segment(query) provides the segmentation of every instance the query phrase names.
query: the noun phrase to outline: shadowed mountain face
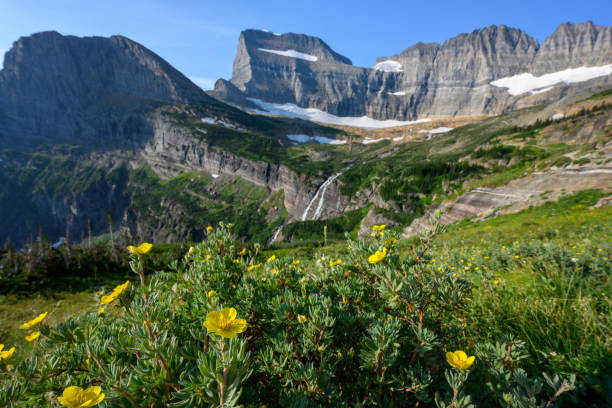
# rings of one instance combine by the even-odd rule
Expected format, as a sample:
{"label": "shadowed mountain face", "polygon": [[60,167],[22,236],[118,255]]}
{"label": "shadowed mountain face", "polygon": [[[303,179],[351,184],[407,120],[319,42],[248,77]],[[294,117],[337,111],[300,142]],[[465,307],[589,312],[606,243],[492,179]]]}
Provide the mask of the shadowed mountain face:
{"label": "shadowed mountain face", "polygon": [[38,144],[75,143],[94,146],[129,142],[144,124],[139,113],[163,102],[222,105],[207,95],[183,75],[154,53],[137,43],[121,36],[115,36],[108,38],[63,36],[56,32],[43,32],[19,39],[5,55],[4,67],[0,74],[0,147],[24,148]]}
{"label": "shadowed mountain face", "polygon": [[[598,26],[588,22],[584,24],[563,24],[540,45],[536,40],[520,30],[503,26],[491,26],[449,39],[441,45],[417,43],[399,54],[386,58],[379,58],[375,69],[352,66],[348,58],[336,54],[320,39],[303,35],[289,34],[280,35],[264,31],[246,30],[240,36],[231,83],[244,94],[242,100],[248,97],[276,103],[293,103],[303,107],[317,108],[340,116],[368,116],[378,119],[414,119],[426,115],[450,116],[500,113],[520,107],[556,101],[567,93],[567,87],[562,83],[549,92],[512,95],[503,88],[490,85],[495,80],[523,73],[539,75],[585,66],[599,66],[612,63],[612,27]],[[229,103],[249,108],[225,81],[219,81],[211,94]],[[610,75],[591,80],[590,84],[610,84],[612,80]]]}

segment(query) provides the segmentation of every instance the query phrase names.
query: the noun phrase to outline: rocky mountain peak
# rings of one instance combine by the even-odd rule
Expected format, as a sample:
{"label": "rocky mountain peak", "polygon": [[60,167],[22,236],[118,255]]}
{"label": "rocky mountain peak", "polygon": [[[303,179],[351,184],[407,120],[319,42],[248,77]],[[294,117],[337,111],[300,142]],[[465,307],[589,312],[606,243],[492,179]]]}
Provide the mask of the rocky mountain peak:
{"label": "rocky mountain peak", "polygon": [[111,137],[116,128],[108,129],[108,120],[114,115],[128,116],[144,104],[173,102],[199,104],[219,104],[168,63],[147,48],[123,36],[103,37],[88,37],[64,36],[54,31],[47,31],[20,38],[6,54],[4,68],[0,73],[0,145],[17,147],[45,143],[74,141],[76,136],[82,143],[100,143],[101,133]]}
{"label": "rocky mountain peak", "polygon": [[563,69],[584,66],[592,66],[601,65],[612,62],[612,27],[595,25],[591,20],[584,23],[563,23],[543,42],[533,63],[532,70],[534,74],[541,74],[558,71]]}

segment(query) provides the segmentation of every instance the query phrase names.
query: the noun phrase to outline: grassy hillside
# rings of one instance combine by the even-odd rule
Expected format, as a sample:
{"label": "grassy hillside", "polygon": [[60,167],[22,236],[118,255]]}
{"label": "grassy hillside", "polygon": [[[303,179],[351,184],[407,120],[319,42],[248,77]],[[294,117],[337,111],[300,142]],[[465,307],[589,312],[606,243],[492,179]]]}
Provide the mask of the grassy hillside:
{"label": "grassy hillside", "polygon": [[[151,277],[142,289],[133,279],[127,292],[98,315],[100,294],[108,294],[117,281],[71,294],[53,293],[5,298],[0,314],[4,324],[4,345],[19,349],[0,373],[0,401],[7,406],[13,401],[32,406],[60,394],[67,384],[101,385],[107,405],[191,405],[258,406],[378,405],[466,406],[470,402],[480,406],[604,406],[612,402],[611,286],[612,254],[612,207],[591,208],[603,195],[597,191],[586,191],[542,206],[480,222],[463,221],[434,236],[393,242],[395,233],[386,231],[364,241],[337,242],[327,247],[269,248],[262,252],[257,245],[244,248],[219,227],[190,253]],[[248,320],[246,331],[229,340],[202,327],[210,311],[235,306],[239,317]],[[19,324],[45,311],[52,312],[40,327],[41,337],[30,344],[21,338],[29,331],[16,329]],[[445,352],[463,350],[476,361],[466,370],[454,368],[446,361]],[[368,256],[386,246],[387,254],[379,263],[368,264]],[[40,362],[35,369],[28,357]],[[25,380],[33,376],[40,378],[35,382]],[[343,262],[330,267],[337,258]]]}

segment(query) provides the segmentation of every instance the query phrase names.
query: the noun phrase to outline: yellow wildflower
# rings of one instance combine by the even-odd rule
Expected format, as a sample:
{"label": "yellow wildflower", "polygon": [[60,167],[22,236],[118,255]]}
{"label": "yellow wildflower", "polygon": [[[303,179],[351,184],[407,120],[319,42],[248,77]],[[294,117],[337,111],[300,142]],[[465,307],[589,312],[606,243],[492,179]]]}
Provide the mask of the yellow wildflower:
{"label": "yellow wildflower", "polygon": [[238,253],[241,255],[245,255],[247,251],[246,248],[242,248],[242,250]]}
{"label": "yellow wildflower", "polygon": [[209,225],[209,226],[206,227],[206,230],[209,232],[213,231],[213,227]]}
{"label": "yellow wildflower", "polygon": [[458,350],[454,352],[447,352],[446,355],[447,362],[452,366],[461,370],[468,370],[475,360],[475,356],[468,357],[465,352],[461,350]]}
{"label": "yellow wildflower", "polygon": [[495,285],[498,285],[499,284],[499,280],[494,280],[491,282]]}
{"label": "yellow wildflower", "polygon": [[217,293],[213,290],[209,291],[208,290],[207,295],[208,297],[212,297]]}
{"label": "yellow wildflower", "polygon": [[279,271],[278,268],[274,268],[272,272],[274,275],[278,274]]}
{"label": "yellow wildflower", "polygon": [[260,267],[262,265],[260,264],[254,264],[256,265],[251,265],[248,267],[248,271],[251,271]]}
{"label": "yellow wildflower", "polygon": [[188,251],[189,254],[193,254],[195,252],[195,248],[192,246],[191,246]]}
{"label": "yellow wildflower", "polygon": [[300,264],[300,260],[296,260],[298,259],[294,260],[291,264],[292,265],[298,265]]}
{"label": "yellow wildflower", "polygon": [[238,259],[234,259],[233,262],[235,264],[237,264],[241,261]]}
{"label": "yellow wildflower", "polygon": [[515,255],[514,258],[517,259],[519,258],[519,255]]}
{"label": "yellow wildflower", "polygon": [[145,242],[136,247],[134,246],[129,246],[127,247],[128,251],[132,253],[133,254],[140,255],[144,255],[148,253],[151,249],[152,248],[152,244]]}
{"label": "yellow wildflower", "polygon": [[105,395],[101,393],[101,387],[97,386],[90,387],[84,390],[83,388],[76,386],[70,386],[65,389],[62,396],[58,397],[59,404],[69,408],[83,408],[92,407],[100,403],[104,399]]}
{"label": "yellow wildflower", "polygon": [[307,321],[307,317],[303,315],[298,314],[297,317],[298,321],[303,324]]}
{"label": "yellow wildflower", "polygon": [[12,347],[11,349],[4,351],[3,352],[4,346],[3,344],[0,344],[0,360],[9,358],[13,355],[15,351],[15,347]]}
{"label": "yellow wildflower", "polygon": [[34,340],[39,337],[40,333],[40,331],[36,331],[34,332],[33,332],[29,335],[25,337],[25,340],[29,342],[33,341]]}
{"label": "yellow wildflower", "polygon": [[122,292],[126,289],[130,282],[126,280],[126,282],[122,284],[115,287],[111,293],[112,294],[106,295],[101,297],[101,300],[100,305],[104,305],[113,302],[116,298],[120,296]]}
{"label": "yellow wildflower", "polygon": [[370,264],[374,264],[379,262],[383,260],[386,257],[387,251],[386,247],[383,247],[383,251],[377,251],[373,254],[368,257],[368,261]]}
{"label": "yellow wildflower", "polygon": [[454,273],[453,275],[455,278],[459,278],[462,276],[458,273]]}
{"label": "yellow wildflower", "polygon": [[19,326],[20,329],[28,329],[34,326],[43,321],[46,317],[48,313],[49,312],[44,312],[35,318]]}
{"label": "yellow wildflower", "polygon": [[97,312],[99,314],[101,314],[105,312],[105,308],[104,307],[100,308]]}
{"label": "yellow wildflower", "polygon": [[386,224],[380,224],[378,225],[374,225],[373,224],[372,229],[376,231],[381,231],[385,229],[386,228]]}
{"label": "yellow wildflower", "polygon": [[385,234],[383,231],[379,231],[379,234],[381,238],[383,238]]}
{"label": "yellow wildflower", "polygon": [[226,338],[234,338],[236,335],[245,331],[247,327],[247,323],[245,319],[236,319],[237,313],[236,309],[232,308],[225,308],[220,311],[212,311],[208,313],[206,320],[203,324],[209,332],[218,334]]}
{"label": "yellow wildflower", "polygon": [[275,254],[274,256],[273,254],[272,256],[268,258],[266,262],[269,263],[275,260],[276,258]]}
{"label": "yellow wildflower", "polygon": [[210,260],[212,257],[212,255],[211,254],[207,254],[206,256],[206,260]]}
{"label": "yellow wildflower", "polygon": [[342,260],[340,259],[338,259],[334,261],[330,261],[329,265],[330,267],[334,267],[342,263]]}

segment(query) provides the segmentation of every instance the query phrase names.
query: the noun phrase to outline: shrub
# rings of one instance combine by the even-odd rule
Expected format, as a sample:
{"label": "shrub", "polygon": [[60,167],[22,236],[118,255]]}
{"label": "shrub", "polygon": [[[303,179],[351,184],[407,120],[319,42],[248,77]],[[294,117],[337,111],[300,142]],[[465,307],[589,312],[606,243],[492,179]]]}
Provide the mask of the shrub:
{"label": "shrub", "polygon": [[182,262],[174,262],[146,282],[142,276],[143,254],[131,255],[132,270],[141,275],[144,284],[122,284],[105,296],[105,310],[94,309],[52,328],[40,322],[39,346],[27,360],[9,366],[10,357],[0,362],[0,404],[4,406],[49,406],[70,386],[91,387],[84,391],[93,402],[105,394],[101,404],[116,406],[259,406],[263,404],[274,406],[408,406],[469,407],[473,402],[488,406],[551,406],[573,388],[574,379],[538,373],[529,375],[522,367],[527,357],[525,343],[510,335],[477,342],[465,336],[466,306],[472,292],[471,284],[449,268],[433,269],[429,249],[432,238],[441,228],[436,224],[400,257],[395,234],[379,226],[368,241],[347,240],[348,256],[340,261],[321,253],[309,261],[263,256],[257,247],[248,252],[231,237],[228,227],[221,224],[206,241],[189,250]]}

